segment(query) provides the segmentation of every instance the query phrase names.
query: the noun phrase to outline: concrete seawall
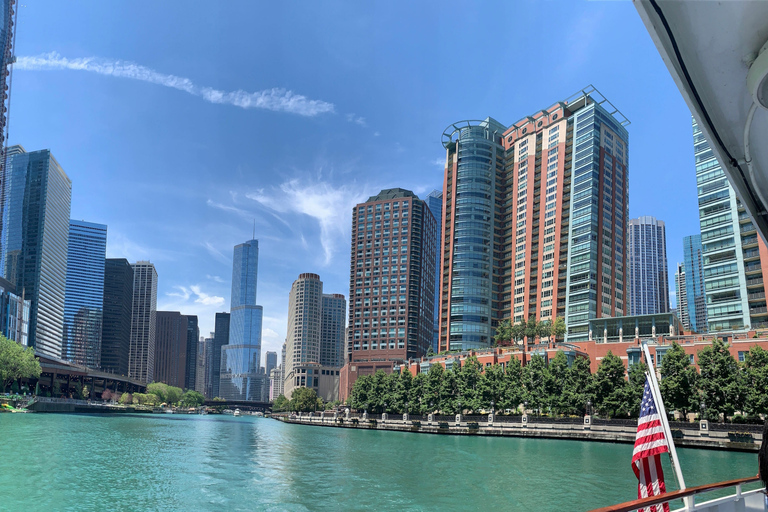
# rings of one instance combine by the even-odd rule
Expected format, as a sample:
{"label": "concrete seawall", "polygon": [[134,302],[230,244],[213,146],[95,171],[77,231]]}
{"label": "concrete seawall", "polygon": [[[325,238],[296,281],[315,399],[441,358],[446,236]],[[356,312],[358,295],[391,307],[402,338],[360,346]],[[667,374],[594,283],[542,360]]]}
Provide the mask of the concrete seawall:
{"label": "concrete seawall", "polygon": [[[354,428],[368,430],[386,430],[427,434],[450,435],[525,437],[621,443],[635,443],[636,426],[620,425],[597,425],[586,422],[582,424],[540,423],[516,422],[496,421],[450,420],[451,421],[396,419],[365,419],[361,417],[350,417],[327,415],[295,416],[274,414],[273,418],[287,423],[340,428]],[[691,424],[691,429],[680,429],[672,428],[675,446],[683,447],[752,452],[758,452],[763,435],[756,433],[738,432],[739,425],[733,425],[734,432],[702,430],[698,424]]]}

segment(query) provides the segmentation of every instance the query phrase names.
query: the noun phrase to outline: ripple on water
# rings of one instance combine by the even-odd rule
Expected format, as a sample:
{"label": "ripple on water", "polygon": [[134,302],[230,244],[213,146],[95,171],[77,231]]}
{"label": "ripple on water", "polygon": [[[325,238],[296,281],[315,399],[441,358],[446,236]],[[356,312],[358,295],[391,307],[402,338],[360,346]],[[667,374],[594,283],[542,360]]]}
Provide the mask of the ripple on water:
{"label": "ripple on water", "polygon": [[[391,510],[471,510],[491,507],[504,510],[583,510],[634,498],[636,481],[629,465],[631,445],[552,440],[444,436],[286,425],[269,419],[249,417],[178,415],[114,415],[0,414],[0,493],[0,510],[125,511],[156,511]],[[756,456],[749,454],[680,449],[680,458],[689,486],[756,473]]]}

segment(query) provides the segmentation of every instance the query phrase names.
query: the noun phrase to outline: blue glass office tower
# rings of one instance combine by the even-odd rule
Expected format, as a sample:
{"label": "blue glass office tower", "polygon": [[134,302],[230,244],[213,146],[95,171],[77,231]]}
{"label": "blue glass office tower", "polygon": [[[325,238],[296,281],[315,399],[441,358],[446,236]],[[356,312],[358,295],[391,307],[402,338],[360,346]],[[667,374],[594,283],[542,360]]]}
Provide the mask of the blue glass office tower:
{"label": "blue glass office tower", "polygon": [[70,220],[64,312],[64,329],[62,343],[62,358],[92,368],[99,368],[101,364],[102,322],[107,226],[83,221]]}
{"label": "blue glass office tower", "polygon": [[[707,318],[706,297],[704,283],[702,248],[701,235],[691,235],[683,238],[686,307],[689,324],[684,327],[696,333],[707,333]],[[680,297],[678,297],[678,311],[681,307]]]}
{"label": "blue glass office tower", "polygon": [[439,249],[442,245],[442,214],[443,192],[434,189],[426,198],[426,204],[436,221],[437,229],[437,236],[435,239],[435,276],[434,313],[434,328],[432,344],[433,352],[439,353],[439,317],[440,315],[439,306],[441,274],[442,269],[440,263],[441,254]]}
{"label": "blue glass office tower", "polygon": [[234,247],[229,338],[229,343],[221,348],[219,396],[231,400],[245,400],[266,401],[266,375],[259,373],[260,363],[262,320],[263,312],[261,306],[256,305],[258,265],[258,241],[253,239]]}
{"label": "blue glass office tower", "polygon": [[71,182],[49,150],[26,152],[22,146],[13,146],[7,149],[7,156],[2,176],[2,194],[0,198],[0,214],[2,218],[2,229],[0,237],[0,267],[5,278],[31,303],[29,325],[29,342],[39,355],[55,358],[61,358],[62,344],[71,194]]}

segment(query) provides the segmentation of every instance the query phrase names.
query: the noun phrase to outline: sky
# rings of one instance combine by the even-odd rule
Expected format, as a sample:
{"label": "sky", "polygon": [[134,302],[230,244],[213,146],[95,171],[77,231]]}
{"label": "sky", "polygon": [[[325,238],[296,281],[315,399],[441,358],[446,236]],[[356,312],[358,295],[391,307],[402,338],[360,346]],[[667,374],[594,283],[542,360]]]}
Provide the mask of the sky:
{"label": "sky", "polygon": [[402,187],[424,197],[434,189],[442,189],[445,155],[440,134],[453,122],[490,116],[508,126],[593,84],[629,121],[629,216],[651,215],[665,221],[671,289],[676,261],[682,261],[682,237],[699,232],[690,113],[630,1],[499,1],[474,4],[447,0],[416,2],[250,2],[149,1],[111,2],[35,0],[19,7],[9,126],[9,144],[22,144],[28,151],[49,148],[73,182],[71,218],[108,224],[107,256],[154,262],[159,275],[158,309],[198,315],[202,336],[213,330],[215,311],[229,311],[233,247],[255,236],[260,242],[258,301],[264,308],[262,351],[279,351],[286,334],[289,290],[300,272],[319,273],[326,293],[348,293],[352,207],[385,188]]}

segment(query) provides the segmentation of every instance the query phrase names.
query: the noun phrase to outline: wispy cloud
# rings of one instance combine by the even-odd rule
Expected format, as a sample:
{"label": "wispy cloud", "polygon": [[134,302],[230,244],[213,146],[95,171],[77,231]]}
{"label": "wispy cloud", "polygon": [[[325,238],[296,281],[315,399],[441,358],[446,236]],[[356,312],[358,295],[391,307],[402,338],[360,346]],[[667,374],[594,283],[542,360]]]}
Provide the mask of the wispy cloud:
{"label": "wispy cloud", "polygon": [[327,182],[305,183],[295,179],[283,183],[279,188],[268,191],[262,190],[245,195],[266,207],[281,213],[294,213],[306,215],[316,220],[320,227],[320,238],[324,253],[324,265],[330,264],[338,244],[345,243],[351,221],[351,212],[353,207],[365,197],[366,193],[363,188],[352,185],[344,185],[336,187]]}
{"label": "wispy cloud", "polygon": [[20,56],[14,65],[14,69],[31,70],[68,70],[85,71],[110,76],[133,79],[179,90],[198,97],[215,104],[227,104],[246,109],[256,108],[280,112],[286,112],[311,117],[326,113],[332,113],[336,110],[333,104],[325,101],[311,99],[283,88],[275,88],[252,92],[242,90],[224,91],[197,85],[188,78],[161,73],[152,69],[130,61],[110,60],[94,57],[68,59],[55,51],[35,56]]}
{"label": "wispy cloud", "polygon": [[226,282],[219,276],[215,275],[206,275],[206,279],[208,279],[214,281],[218,283],[222,283]]}
{"label": "wispy cloud", "polygon": [[210,207],[231,213],[234,213],[244,218],[253,219],[253,214],[245,210],[240,208],[219,203],[212,200],[208,199],[206,204]]}
{"label": "wispy cloud", "polygon": [[367,127],[367,123],[364,117],[358,116],[357,117],[354,113],[350,113],[346,115],[346,117],[347,121],[355,123],[363,127]]}
{"label": "wispy cloud", "polygon": [[438,166],[444,167],[446,163],[446,159],[444,158],[435,158],[431,163]]}
{"label": "wispy cloud", "polygon": [[208,252],[215,258],[220,261],[224,263],[231,263],[230,258],[228,258],[219,250],[209,242],[204,242],[203,245]]}
{"label": "wispy cloud", "polygon": [[[214,316],[216,312],[225,308],[225,301],[224,297],[214,295],[204,291],[199,284],[185,286],[177,285],[172,287],[172,291],[166,292],[164,297],[158,297],[158,310],[167,311],[179,311],[183,314],[190,315],[197,315],[201,325],[207,325]],[[205,328],[201,328],[201,333],[205,332]]]}

